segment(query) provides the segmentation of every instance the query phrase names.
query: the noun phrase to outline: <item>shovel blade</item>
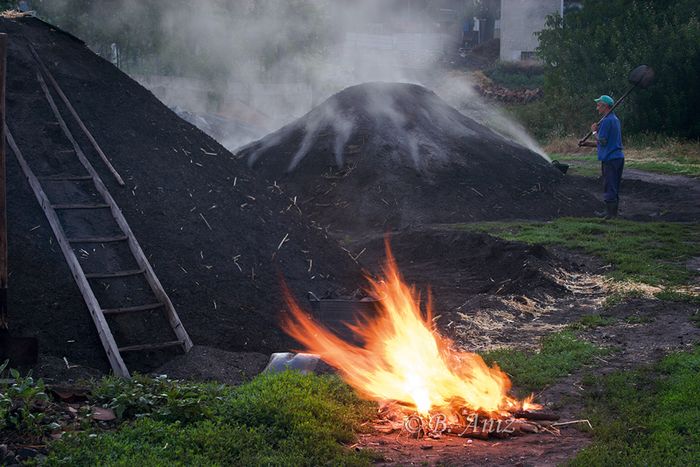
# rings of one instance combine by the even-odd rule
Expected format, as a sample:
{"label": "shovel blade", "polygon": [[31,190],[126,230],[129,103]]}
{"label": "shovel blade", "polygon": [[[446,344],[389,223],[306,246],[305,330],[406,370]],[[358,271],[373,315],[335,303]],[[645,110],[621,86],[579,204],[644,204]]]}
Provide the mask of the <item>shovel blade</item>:
{"label": "shovel blade", "polygon": [[655,77],[654,70],[650,67],[646,65],[640,65],[631,71],[628,78],[629,82],[643,89],[651,85]]}

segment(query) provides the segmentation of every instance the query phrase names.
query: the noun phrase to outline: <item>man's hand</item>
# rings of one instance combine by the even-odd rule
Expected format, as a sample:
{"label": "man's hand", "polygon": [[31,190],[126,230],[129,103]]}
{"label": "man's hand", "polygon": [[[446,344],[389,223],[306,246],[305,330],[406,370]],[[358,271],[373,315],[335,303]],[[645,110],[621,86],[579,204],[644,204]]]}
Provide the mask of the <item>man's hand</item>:
{"label": "man's hand", "polygon": [[597,123],[593,123],[591,126],[591,130],[592,132],[596,132],[598,129],[598,125]]}

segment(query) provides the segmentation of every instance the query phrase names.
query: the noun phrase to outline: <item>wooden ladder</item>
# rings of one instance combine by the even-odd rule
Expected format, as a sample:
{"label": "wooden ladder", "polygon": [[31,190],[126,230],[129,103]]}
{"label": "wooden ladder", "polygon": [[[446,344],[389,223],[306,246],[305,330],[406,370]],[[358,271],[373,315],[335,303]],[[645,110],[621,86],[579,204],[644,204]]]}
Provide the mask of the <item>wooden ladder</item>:
{"label": "wooden ladder", "polygon": [[[171,301],[162,286],[117,204],[69,130],[41,74],[37,72],[37,78],[58,123],[72,146],[80,162],[87,171],[87,175],[73,174],[69,175],[59,174],[43,177],[36,176],[23,156],[7,126],[5,126],[8,143],[15,155],[34,193],[46,216],[90,312],[115,375],[129,378],[130,374],[122,357],[122,353],[179,347],[187,353],[193,345]],[[151,311],[162,307],[169,324],[176,337],[170,341],[122,346],[117,345],[105,317],[110,316]],[[157,301],[140,305],[111,308],[103,308],[99,303],[89,280],[123,278],[137,275],[143,275]],[[85,273],[72,247],[76,244],[104,244],[114,242],[126,242],[137,265],[137,269]],[[86,237],[68,237],[57,213],[60,210],[109,210],[122,233],[118,235]],[[92,181],[97,192],[103,198],[102,202],[92,203],[52,204],[42,186],[41,181],[45,183],[60,182],[79,182]]]}

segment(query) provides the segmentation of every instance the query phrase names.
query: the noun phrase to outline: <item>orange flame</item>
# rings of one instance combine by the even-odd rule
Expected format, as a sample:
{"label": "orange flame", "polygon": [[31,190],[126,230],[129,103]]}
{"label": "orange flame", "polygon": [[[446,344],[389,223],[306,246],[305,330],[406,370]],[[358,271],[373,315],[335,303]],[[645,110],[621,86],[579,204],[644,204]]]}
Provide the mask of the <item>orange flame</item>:
{"label": "orange flame", "polygon": [[430,299],[427,304],[427,316],[423,317],[420,308],[420,297],[415,288],[407,286],[403,281],[387,242],[387,261],[384,269],[385,281],[368,278],[371,295],[380,297],[377,317],[363,317],[349,328],[365,342],[362,347],[347,342],[317,323],[302,311],[289,292],[286,297],[291,313],[283,317],[283,326],[286,332],[313,353],[319,354],[324,361],[338,370],[345,381],[365,397],[375,400],[395,400],[424,414],[434,410],[455,409],[463,407],[493,415],[504,414],[507,410],[536,407],[529,400],[518,401],[508,395],[511,385],[509,377],[495,365],[490,368],[478,354],[455,350],[452,342],[433,329]]}

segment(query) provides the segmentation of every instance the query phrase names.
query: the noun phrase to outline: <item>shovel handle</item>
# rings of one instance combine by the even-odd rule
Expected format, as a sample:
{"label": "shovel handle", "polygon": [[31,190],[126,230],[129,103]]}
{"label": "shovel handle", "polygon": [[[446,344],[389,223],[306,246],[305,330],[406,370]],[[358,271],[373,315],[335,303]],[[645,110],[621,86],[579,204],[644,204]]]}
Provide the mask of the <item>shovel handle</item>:
{"label": "shovel handle", "polygon": [[593,135],[593,131],[589,131],[589,133],[579,140],[578,145],[579,147],[583,146],[588,139]]}
{"label": "shovel handle", "polygon": [[[604,116],[597,122],[598,127],[606,117],[615,110],[632,91],[637,87],[638,83],[635,83],[631,88],[627,90],[625,94],[619,99],[614,104]],[[589,131],[589,133],[580,140],[579,139],[578,145],[579,147],[583,146],[586,141],[593,135],[593,131]]]}

